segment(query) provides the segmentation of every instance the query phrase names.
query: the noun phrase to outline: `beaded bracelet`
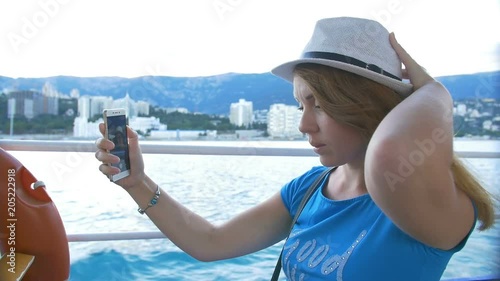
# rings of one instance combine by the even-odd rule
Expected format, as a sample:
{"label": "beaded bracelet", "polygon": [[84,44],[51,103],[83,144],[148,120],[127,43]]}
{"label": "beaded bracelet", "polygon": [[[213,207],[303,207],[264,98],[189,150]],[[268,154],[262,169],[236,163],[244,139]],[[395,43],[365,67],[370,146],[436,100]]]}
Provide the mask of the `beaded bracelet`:
{"label": "beaded bracelet", "polygon": [[138,211],[141,215],[143,214],[150,208],[156,205],[160,196],[160,189],[158,185],[157,184],[157,189],[153,197],[150,201],[146,208],[142,209],[139,206]]}

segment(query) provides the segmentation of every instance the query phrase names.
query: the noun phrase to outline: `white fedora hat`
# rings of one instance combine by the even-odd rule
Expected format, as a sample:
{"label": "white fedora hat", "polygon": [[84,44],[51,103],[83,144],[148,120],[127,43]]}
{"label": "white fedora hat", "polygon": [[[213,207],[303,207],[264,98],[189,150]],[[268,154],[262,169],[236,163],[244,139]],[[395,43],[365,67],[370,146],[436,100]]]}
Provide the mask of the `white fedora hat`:
{"label": "white fedora hat", "polygon": [[402,81],[402,73],[401,62],[389,41],[389,32],[378,22],[366,19],[347,17],[321,19],[317,22],[312,36],[299,59],[282,64],[272,70],[273,74],[291,82],[293,81],[293,72],[295,67],[300,64],[307,63],[319,64],[347,71],[365,77],[388,87],[405,96],[410,95],[413,85]]}

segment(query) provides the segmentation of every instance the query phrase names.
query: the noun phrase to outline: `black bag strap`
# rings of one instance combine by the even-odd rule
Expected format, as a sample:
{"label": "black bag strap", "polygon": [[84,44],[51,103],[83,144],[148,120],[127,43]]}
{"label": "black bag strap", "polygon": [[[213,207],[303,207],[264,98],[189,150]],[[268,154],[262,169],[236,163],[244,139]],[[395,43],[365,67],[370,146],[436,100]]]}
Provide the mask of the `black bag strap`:
{"label": "black bag strap", "polygon": [[[336,169],[336,165],[335,167],[331,167],[325,170],[313,183],[308,189],[305,194],[302,200],[292,221],[289,232],[285,240],[285,244],[291,233],[292,229],[301,213],[303,209],[314,192],[319,186],[322,181],[326,176],[330,174],[330,172]],[[271,281],[277,281],[279,277],[281,270],[281,260],[284,248],[284,245],[276,264],[275,269],[272,276]]]}

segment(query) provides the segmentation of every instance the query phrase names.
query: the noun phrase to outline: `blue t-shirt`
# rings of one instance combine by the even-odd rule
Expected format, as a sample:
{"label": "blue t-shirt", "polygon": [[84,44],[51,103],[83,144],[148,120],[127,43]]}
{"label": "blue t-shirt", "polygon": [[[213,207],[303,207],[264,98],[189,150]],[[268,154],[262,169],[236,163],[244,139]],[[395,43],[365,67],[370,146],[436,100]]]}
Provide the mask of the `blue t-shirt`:
{"label": "blue t-shirt", "polygon": [[[288,280],[332,280],[355,281],[375,280],[394,281],[431,281],[440,279],[452,255],[463,248],[468,238],[464,238],[462,242],[452,249],[447,251],[428,246],[414,239],[401,230],[385,215],[368,194],[346,200],[332,200],[325,197],[322,192],[326,179],[312,196],[296,223],[289,238],[284,247],[282,262],[283,270]],[[312,169],[284,186],[281,191],[283,202],[293,218],[307,189],[326,168],[319,166]]]}

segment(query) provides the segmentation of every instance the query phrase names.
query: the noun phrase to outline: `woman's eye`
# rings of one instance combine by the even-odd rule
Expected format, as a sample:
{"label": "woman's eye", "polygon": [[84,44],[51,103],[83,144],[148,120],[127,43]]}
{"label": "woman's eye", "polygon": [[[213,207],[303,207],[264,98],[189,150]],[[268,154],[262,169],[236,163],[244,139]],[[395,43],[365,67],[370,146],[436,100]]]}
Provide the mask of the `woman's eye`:
{"label": "woman's eye", "polygon": [[303,112],[304,109],[303,106],[298,106],[297,110],[301,112]]}

